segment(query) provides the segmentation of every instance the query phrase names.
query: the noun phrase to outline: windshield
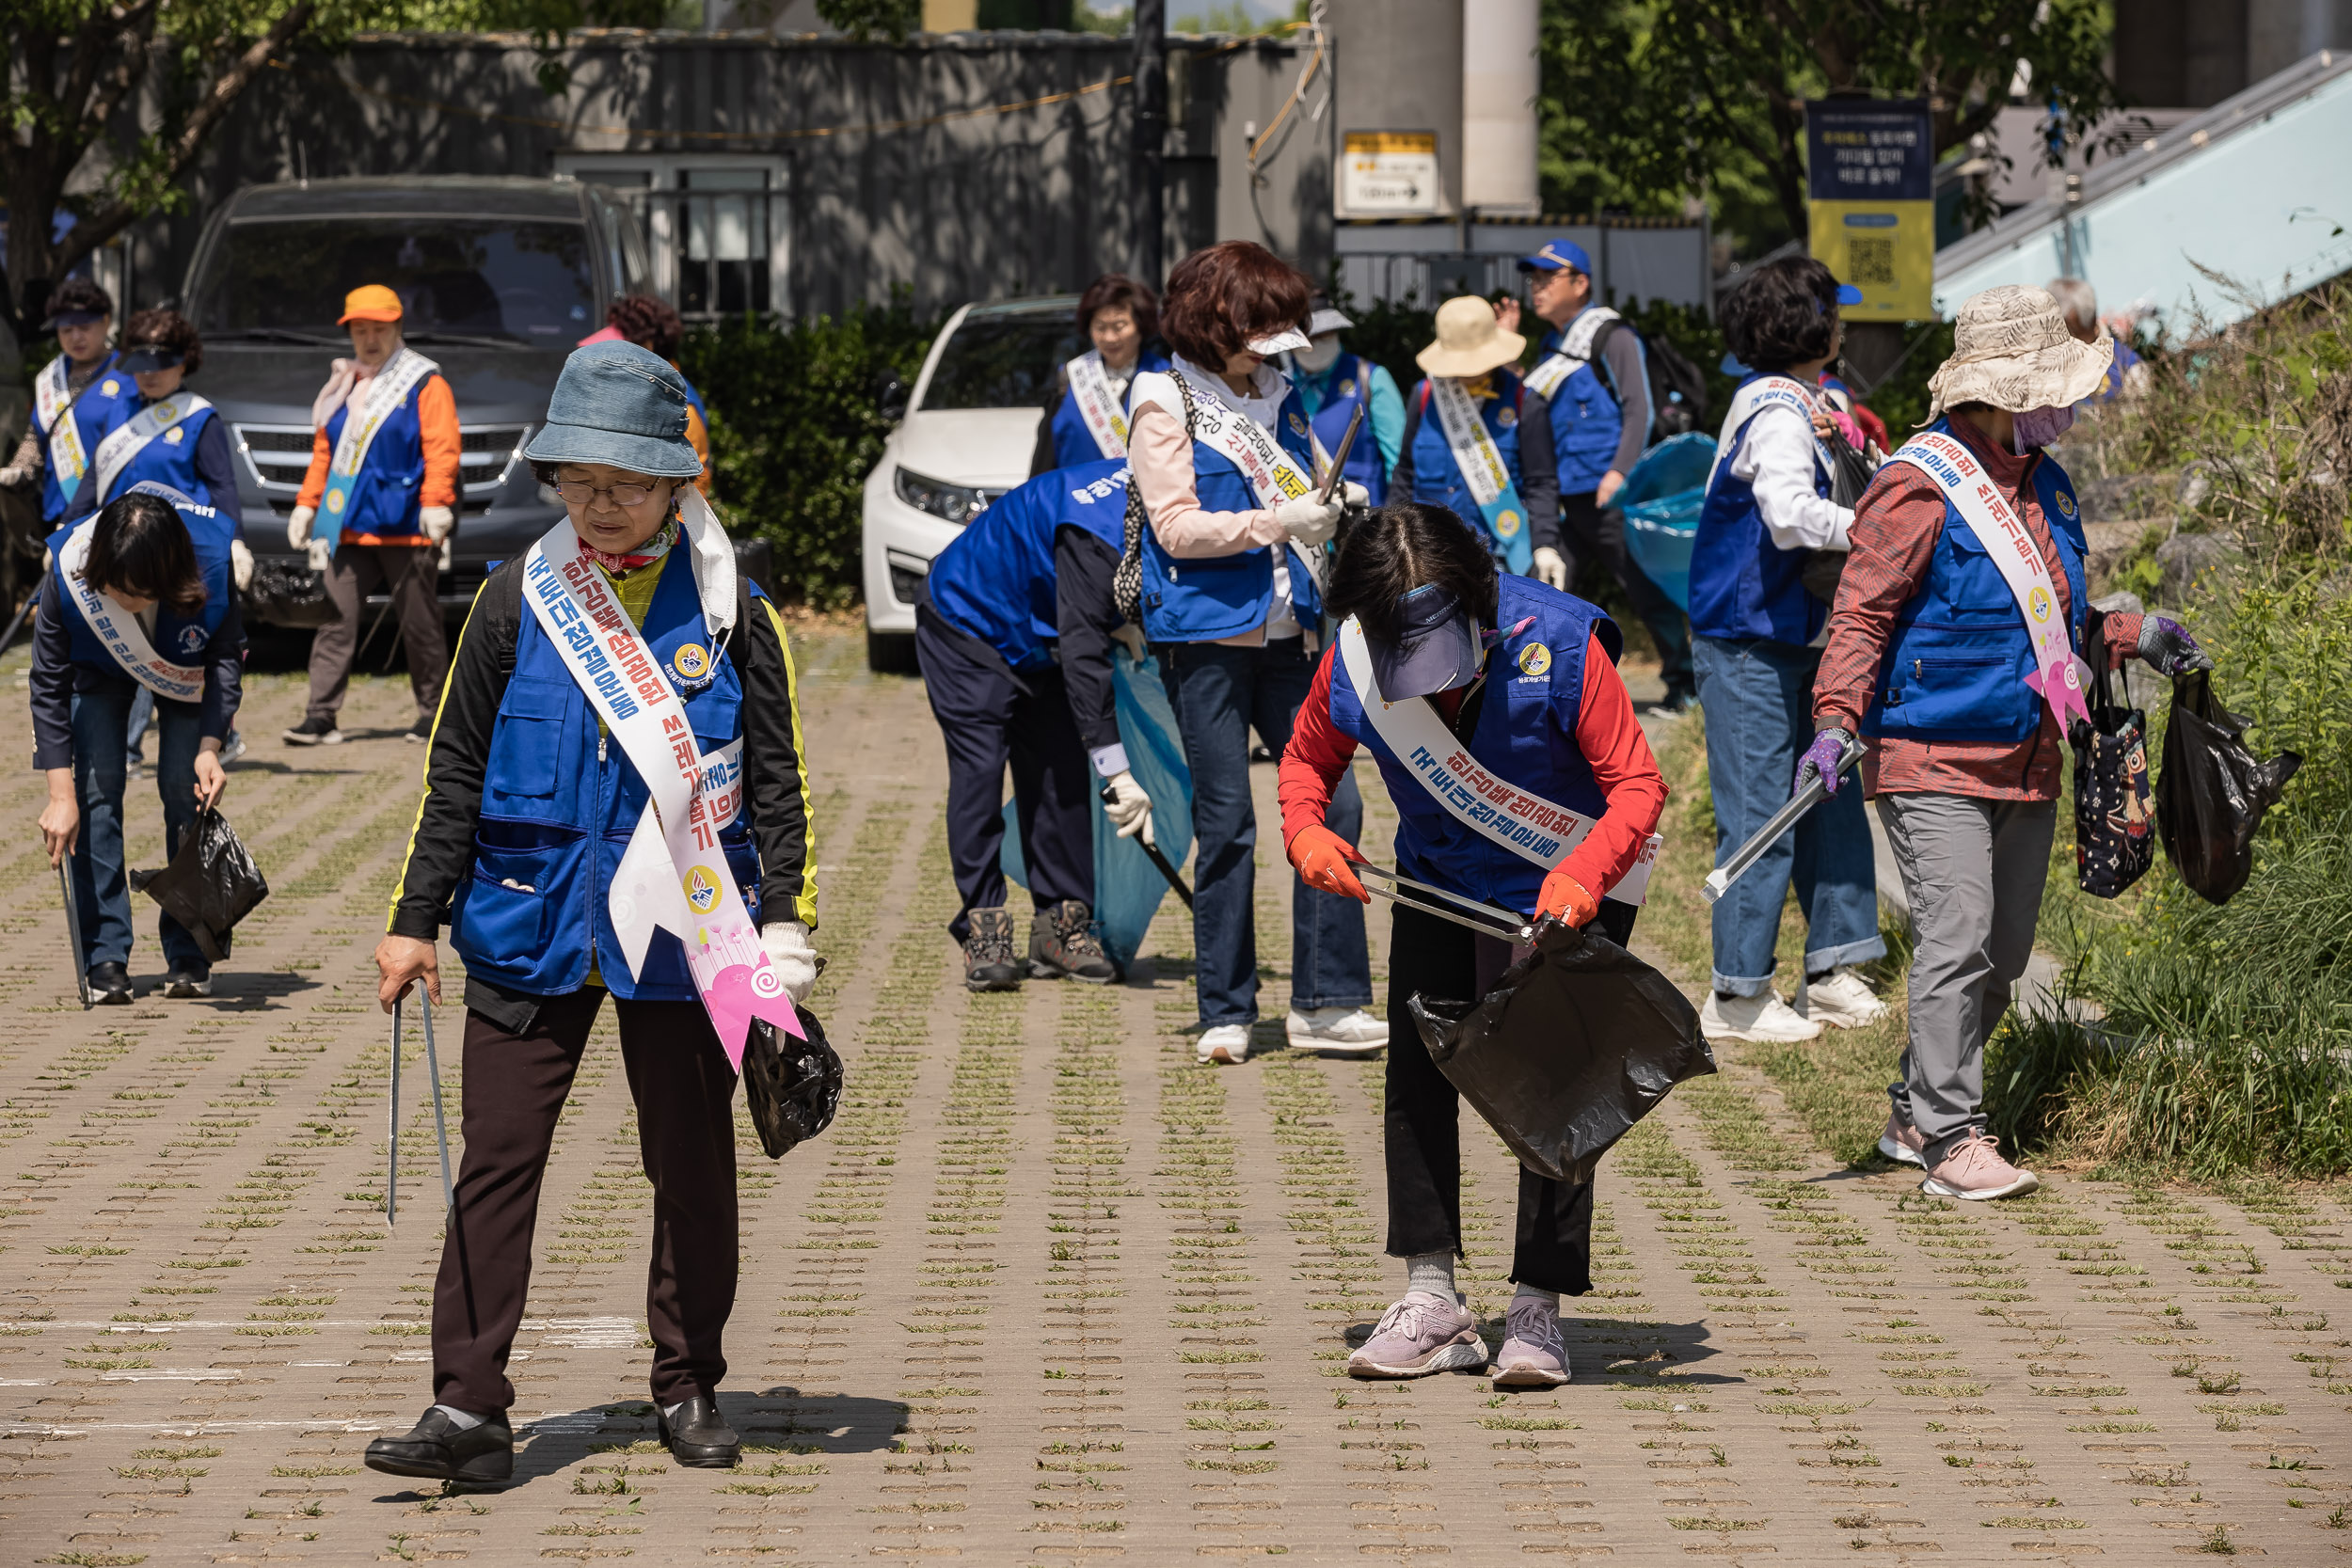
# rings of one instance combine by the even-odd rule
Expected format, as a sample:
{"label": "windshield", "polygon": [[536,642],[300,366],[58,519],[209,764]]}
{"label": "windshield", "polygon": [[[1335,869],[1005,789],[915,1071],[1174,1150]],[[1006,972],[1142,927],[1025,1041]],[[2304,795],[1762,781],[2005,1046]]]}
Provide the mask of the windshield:
{"label": "windshield", "polygon": [[213,249],[194,293],[197,326],[206,337],[233,337],[242,332],[299,332],[340,342],[345,334],[336,325],[347,292],[371,282],[391,287],[403,300],[405,334],[412,338],[434,332],[509,339],[528,345],[568,348],[601,324],[602,311],[594,299],[587,228],[579,222],[506,220],[490,217],[393,216],[231,222],[223,242]]}
{"label": "windshield", "polygon": [[1072,317],[1036,316],[986,316],[967,319],[952,335],[936,367],[921,405],[925,410],[1041,407],[1051,389],[1056,371],[1086,347]]}

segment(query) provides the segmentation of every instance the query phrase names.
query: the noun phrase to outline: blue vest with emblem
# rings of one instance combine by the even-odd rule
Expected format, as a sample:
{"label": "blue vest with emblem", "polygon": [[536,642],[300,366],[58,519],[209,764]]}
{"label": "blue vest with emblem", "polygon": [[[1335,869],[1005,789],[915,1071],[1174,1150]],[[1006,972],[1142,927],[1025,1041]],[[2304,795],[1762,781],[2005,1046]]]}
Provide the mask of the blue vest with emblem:
{"label": "blue vest with emblem", "polygon": [[[1290,546],[1256,546],[1221,557],[1179,559],[1169,555],[1148,526],[1143,530],[1141,603],[1146,636],[1154,642],[1208,641],[1244,634],[1264,625],[1273,602],[1274,550]],[[1210,512],[1260,511],[1264,504],[1240,469],[1215,448],[1197,440],[1191,445],[1199,505]],[[1279,406],[1272,434],[1303,474],[1313,475],[1310,425],[1295,388],[1290,390]],[[1295,552],[1287,560],[1290,593],[1296,620],[1309,631],[1320,627],[1320,590]]]}
{"label": "blue vest with emblem", "polygon": [[[216,416],[216,410],[209,407],[194,412],[149,441],[127,462],[97,501],[102,506],[143,483],[159,484],[183,496],[194,497],[207,493],[197,465],[197,448],[205,425]],[[151,401],[135,393],[119,404],[109,432],[144,411]],[[84,484],[96,483],[95,447],[89,449],[94,467]]]}
{"label": "blue vest with emblem", "polygon": [[[470,971],[507,990],[545,996],[567,994],[583,987],[593,968],[614,997],[688,1002],[697,998],[679,941],[665,928],[653,935],[643,974],[631,974],[608,911],[608,889],[649,798],[643,779],[619,744],[600,737],[597,716],[526,600],[518,627],[513,672],[498,710],[483,786],[472,863],[453,897],[451,940]],[[687,550],[682,546],[666,556],[642,636],[681,699],[698,748],[707,755],[742,738],[742,688],[732,660],[715,654],[704,620]],[[745,790],[742,809],[719,838],[753,920],[758,920],[758,868]],[[765,613],[759,590],[752,587],[752,614]]]}
{"label": "blue vest with emblem", "polygon": [[[1765,640],[1804,646],[1820,631],[1829,608],[1804,589],[1801,576],[1804,552],[1778,548],[1762,519],[1751,483],[1734,477],[1733,466],[1756,421],[1771,405],[1756,409],[1732,436],[1714,467],[1693,542],[1689,582],[1689,617],[1692,635],[1729,640]],[[1828,497],[1831,480],[1816,450],[1814,467],[1816,494]]]}
{"label": "blue vest with emblem", "polygon": [[1365,409],[1365,421],[1343,468],[1344,480],[1363,485],[1378,505],[1384,498],[1387,483],[1369,404],[1374,366],[1368,358],[1343,353],[1320,375],[1299,371],[1295,379],[1303,402],[1311,407],[1311,421],[1315,436],[1327,452],[1336,453],[1358,407]]}
{"label": "blue vest with emblem", "polygon": [[[1989,550],[1947,496],[1944,522],[1924,584],[1899,612],[1872,704],[1862,723],[1864,735],[1947,742],[2018,743],[2036,734],[2048,705],[2024,682],[2037,669],[2025,617]],[[2087,546],[2070,481],[2046,452],[2035,463],[2031,482],[2056,547],[2066,585],[2069,641],[2079,653],[2088,600],[2084,563]],[[1948,433],[1948,420],[1939,419],[1930,429]]]}
{"label": "blue vest with emblem", "polygon": [[1040,475],[996,499],[933,560],[926,584],[934,610],[951,625],[995,648],[1015,672],[1050,665],[1052,645],[1057,639],[1056,535],[1064,523],[1081,527],[1118,554],[1123,547],[1128,467],[1123,459],[1087,463]]}
{"label": "blue vest with emblem", "polygon": [[[1554,389],[1549,401],[1549,422],[1557,461],[1560,492],[1566,497],[1596,491],[1603,475],[1611,469],[1623,434],[1623,410],[1604,373],[1598,351],[1610,332],[1631,329],[1621,324],[1605,327],[1594,337],[1595,358],[1580,366]],[[1543,356],[1556,352],[1564,332],[1556,328],[1543,341]]]}
{"label": "blue vest with emblem", "polygon": [[[1416,386],[1412,398],[1419,416],[1411,451],[1414,501],[1448,508],[1478,532],[1499,555],[1500,544],[1488,535],[1483,514],[1447,441],[1444,425],[1434,407],[1430,384],[1425,380]],[[1518,409],[1525,388],[1517,374],[1505,369],[1489,372],[1494,392],[1477,403],[1481,420],[1517,486],[1524,483],[1518,439]]]}
{"label": "blue vest with emblem", "polygon": [[[237,535],[237,523],[213,509],[176,494],[167,497],[189,533],[206,596],[202,605],[190,613],[159,603],[151,643],[159,657],[181,666],[198,665],[232,603],[231,542]],[[80,614],[61,563],[65,546],[76,531],[96,528],[96,516],[88,516],[71,529],[56,531],[46,541],[51,569],[58,583],[60,611],[69,630],[71,661],[126,679],[132,679]]]}
{"label": "blue vest with emblem", "polygon": [[[86,468],[81,484],[95,484],[95,453],[103,436],[128,416],[140,402],[134,379],[115,368],[119,356],[110,351],[99,372],[57,420],[73,420],[79,437]],[[53,527],[62,519],[71,502],[59,485],[55,427],[43,434],[42,518]]]}
{"label": "blue vest with emblem", "polygon": [[[1531,579],[1504,574],[1500,577],[1497,623],[1506,629],[1533,616],[1533,626],[1498,641],[1488,653],[1486,686],[1467,750],[1491,774],[1561,806],[1598,818],[1608,804],[1577,739],[1586,654],[1596,632],[1613,661],[1621,648],[1621,633],[1597,607]],[[1532,917],[1547,870],[1480,833],[1435,800],[1409,767],[1390,751],[1366,716],[1343,657],[1333,650],[1329,710],[1335,726],[1365,746],[1377,762],[1400,817],[1394,846],[1399,871],[1406,876]]]}
{"label": "blue vest with emblem", "polygon": [[[1068,467],[1102,461],[1106,457],[1079,412],[1073,393],[1066,389],[1054,412],[1051,426],[1057,467]],[[1134,374],[1168,370],[1168,357],[1147,348],[1140,354]],[[1128,390],[1132,393],[1133,380],[1131,375]]]}
{"label": "blue vest with emblem", "polygon": [[[425,470],[418,401],[424,388],[438,378],[437,373],[426,375],[410,388],[401,404],[385,419],[369,446],[342,517],[320,520],[335,525],[341,532],[386,538],[420,532],[421,485]],[[331,452],[351,416],[348,403],[331,415],[324,430]]]}

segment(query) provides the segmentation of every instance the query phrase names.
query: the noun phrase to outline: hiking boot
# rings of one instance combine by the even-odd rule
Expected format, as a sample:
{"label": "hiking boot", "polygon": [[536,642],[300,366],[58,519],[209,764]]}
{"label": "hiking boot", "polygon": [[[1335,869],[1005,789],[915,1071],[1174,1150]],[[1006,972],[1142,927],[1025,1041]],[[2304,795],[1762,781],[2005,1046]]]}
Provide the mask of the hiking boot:
{"label": "hiking boot", "polygon": [[2036,1190],[2041,1183],[2033,1173],[2015,1167],[1996,1153],[1997,1138],[1973,1128],[1964,1138],[1950,1148],[1944,1159],[1931,1165],[1920,1190],[1937,1196],[1967,1200],[1986,1200],[2023,1195]]}
{"label": "hiking boot", "polygon": [[403,1435],[378,1437],[368,1444],[362,1461],[369,1468],[391,1475],[459,1481],[499,1481],[510,1480],[513,1472],[513,1434],[504,1412],[485,1413],[478,1424],[461,1429],[438,1405],[430,1407],[413,1429]]}
{"label": "hiking boot", "polygon": [[1470,1313],[1454,1300],[1424,1291],[1409,1291],[1384,1313],[1367,1342],[1350,1355],[1346,1368],[1350,1376],[1366,1379],[1412,1378],[1446,1370],[1475,1370],[1486,1368],[1488,1357]]}
{"label": "hiking boot", "polygon": [[1196,1041],[1196,1059],[1199,1064],[1238,1065],[1247,1061],[1251,1052],[1251,1029],[1249,1024],[1235,1023],[1213,1026],[1203,1030]]}
{"label": "hiking boot", "polygon": [[1092,984],[1108,984],[1120,978],[1120,970],[1102,945],[1100,928],[1084,902],[1067,900],[1039,911],[1033,914],[1028,953],[1028,977],[1042,979],[1071,978]]}
{"label": "hiking boot", "polygon": [[1755,997],[1725,997],[1711,990],[1701,1008],[1701,1031],[1708,1039],[1731,1039],[1764,1042],[1793,1042],[1810,1040],[1820,1035],[1823,1025],[1801,1017],[1770,990]]}
{"label": "hiking boot", "polygon": [[1889,1161],[1925,1168],[1924,1139],[1915,1127],[1898,1110],[1890,1108],[1887,1125],[1877,1145],[1879,1152]]}
{"label": "hiking boot", "polygon": [[1570,1382],[1569,1367],[1557,1307],[1537,1297],[1515,1295],[1506,1313],[1506,1337],[1495,1359],[1494,1387],[1552,1387]]}
{"label": "hiking boot", "polygon": [[289,745],[309,746],[341,744],[344,738],[331,717],[308,717],[298,724],[282,732],[282,739]]}
{"label": "hiking boot", "polygon": [[1002,907],[991,909],[976,909],[969,911],[970,932],[963,943],[965,985],[972,992],[1018,990],[1022,977],[1013,944],[1013,916]]}
{"label": "hiking boot", "polygon": [[101,962],[91,966],[87,973],[87,981],[93,1004],[102,1006],[129,1005],[135,998],[135,990],[126,965],[119,962]]}
{"label": "hiking boot", "polygon": [[1871,990],[1851,965],[1839,965],[1819,980],[1809,980],[1800,993],[1794,1010],[1800,1017],[1833,1027],[1845,1028],[1860,1027],[1878,1022],[1888,1015],[1888,1005]]}
{"label": "hiking boot", "polygon": [[209,972],[201,972],[186,967],[175,967],[167,976],[162,990],[164,997],[175,999],[189,999],[209,997],[212,993],[212,981]]}
{"label": "hiking boot", "polygon": [[1331,1006],[1302,1011],[1295,1007],[1287,1015],[1285,1033],[1294,1049],[1305,1049],[1334,1055],[1366,1055],[1386,1048],[1389,1033],[1388,1023],[1360,1007]]}

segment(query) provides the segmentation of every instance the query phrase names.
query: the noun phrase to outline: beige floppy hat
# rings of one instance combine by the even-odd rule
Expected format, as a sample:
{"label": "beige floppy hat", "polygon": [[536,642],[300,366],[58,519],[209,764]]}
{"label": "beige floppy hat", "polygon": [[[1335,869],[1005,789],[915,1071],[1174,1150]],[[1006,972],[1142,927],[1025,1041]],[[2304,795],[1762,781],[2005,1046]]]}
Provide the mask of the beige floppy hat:
{"label": "beige floppy hat", "polygon": [[2113,358],[2113,341],[2103,327],[2097,341],[2087,344],[2073,338],[2056,299],[2042,288],[2006,284],[1979,293],[1963,302],[1955,322],[1955,351],[1930,380],[1931,420],[1951,406],[1977,402],[2014,413],[2048,406],[2068,406],[2089,396],[2104,383]]}
{"label": "beige floppy hat", "polygon": [[1523,335],[1502,330],[1488,301],[1479,296],[1462,296],[1446,301],[1436,313],[1437,341],[1417,355],[1416,363],[1433,376],[1462,377],[1476,376],[1518,360],[1527,344]]}

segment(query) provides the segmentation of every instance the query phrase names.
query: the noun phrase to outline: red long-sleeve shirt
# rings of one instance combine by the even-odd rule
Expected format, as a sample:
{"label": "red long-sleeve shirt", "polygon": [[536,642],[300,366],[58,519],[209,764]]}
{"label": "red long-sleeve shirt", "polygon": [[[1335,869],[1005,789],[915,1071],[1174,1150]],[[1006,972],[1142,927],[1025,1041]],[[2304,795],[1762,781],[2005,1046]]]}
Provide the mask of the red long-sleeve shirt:
{"label": "red long-sleeve shirt", "polygon": [[[1613,658],[1596,636],[1586,647],[1576,737],[1608,805],[1603,816],[1559,867],[1597,898],[1633,866],[1661,817],[1668,791]],[[1278,784],[1285,846],[1304,828],[1324,822],[1334,787],[1355,754],[1358,742],[1336,726],[1330,716],[1330,690],[1336,648],[1326,649],[1280,763]],[[1442,693],[1434,701],[1450,724],[1458,711],[1463,692]]]}

